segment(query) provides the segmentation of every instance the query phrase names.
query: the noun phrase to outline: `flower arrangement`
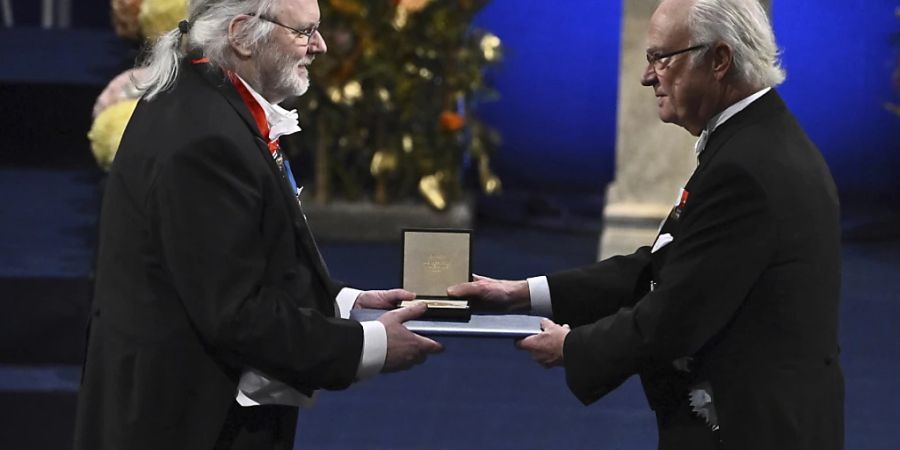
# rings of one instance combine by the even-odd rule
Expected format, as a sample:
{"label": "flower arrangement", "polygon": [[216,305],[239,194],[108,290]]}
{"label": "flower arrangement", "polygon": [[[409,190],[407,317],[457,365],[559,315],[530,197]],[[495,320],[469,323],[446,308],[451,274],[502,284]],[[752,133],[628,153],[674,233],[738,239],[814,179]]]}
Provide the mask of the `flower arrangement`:
{"label": "flower arrangement", "polygon": [[315,161],[315,197],[320,203],[335,197],[353,200],[367,198],[382,204],[419,197],[439,211],[462,197],[464,172],[469,166],[476,172],[480,188],[489,195],[500,192],[502,182],[490,169],[490,158],[501,141],[498,133],[478,120],[475,111],[476,104],[497,95],[485,82],[485,70],[501,61],[502,55],[501,39],[489,32],[472,27],[472,19],[488,0],[328,0],[320,2],[322,21],[321,31],[330,49],[311,66],[311,89],[296,101],[304,131],[292,152],[311,152]]}
{"label": "flower arrangement", "polygon": [[[478,120],[474,112],[477,103],[497,95],[485,81],[485,69],[500,62],[503,50],[498,36],[472,27],[472,19],[488,0],[321,0],[322,28],[330,50],[311,66],[311,91],[294,101],[300,113],[304,132],[285,146],[289,153],[315,152],[315,198],[323,203],[334,197],[356,200],[367,198],[381,204],[419,197],[439,211],[463,196],[463,175],[468,167],[476,172],[481,190],[491,195],[501,191],[501,182],[491,169],[489,160],[501,141],[498,133]],[[142,73],[132,68],[113,79],[99,97],[94,109],[95,122],[90,132],[91,147],[100,167],[108,169],[139,93],[133,86]],[[149,39],[171,29],[186,15],[187,0],[111,0],[114,28],[121,37],[134,40]]]}
{"label": "flower arrangement", "polygon": [[[112,79],[97,98],[93,108],[94,121],[88,134],[91,149],[99,167],[105,171],[109,169],[118,147],[121,137],[135,107],[140,93],[135,86],[135,82],[142,74],[141,69],[128,69]],[[149,40],[175,27],[178,21],[186,16],[187,0],[111,0],[112,23],[115,31],[120,37],[134,41]]]}

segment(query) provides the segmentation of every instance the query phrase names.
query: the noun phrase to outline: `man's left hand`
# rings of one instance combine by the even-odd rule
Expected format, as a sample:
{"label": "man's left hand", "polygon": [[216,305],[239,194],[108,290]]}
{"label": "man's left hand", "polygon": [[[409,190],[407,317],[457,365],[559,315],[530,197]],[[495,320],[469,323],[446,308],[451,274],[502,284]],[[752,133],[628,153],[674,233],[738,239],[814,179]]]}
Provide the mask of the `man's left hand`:
{"label": "man's left hand", "polygon": [[529,352],[534,360],[547,368],[563,365],[563,349],[566,336],[571,331],[569,325],[559,325],[548,319],[541,320],[541,327],[543,331],[539,334],[527,337],[516,343],[518,347]]}
{"label": "man's left hand", "polygon": [[400,302],[412,300],[417,296],[413,293],[402,289],[393,289],[389,290],[374,290],[364,291],[359,294],[353,308],[386,309],[393,309],[397,307]]}

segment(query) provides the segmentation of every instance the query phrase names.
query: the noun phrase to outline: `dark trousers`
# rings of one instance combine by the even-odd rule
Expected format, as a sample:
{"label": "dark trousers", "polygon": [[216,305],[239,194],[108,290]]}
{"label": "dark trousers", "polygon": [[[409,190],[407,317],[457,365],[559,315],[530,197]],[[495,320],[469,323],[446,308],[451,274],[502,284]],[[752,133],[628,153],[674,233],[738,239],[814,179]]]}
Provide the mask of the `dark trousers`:
{"label": "dark trousers", "polygon": [[213,450],[292,450],[297,418],[297,407],[273,405],[266,405],[250,407],[243,407],[233,402],[216,444]]}
{"label": "dark trousers", "polygon": [[704,420],[693,413],[689,404],[685,401],[673,410],[656,413],[659,436],[658,450],[720,450],[724,448],[721,442],[719,432],[714,432]]}

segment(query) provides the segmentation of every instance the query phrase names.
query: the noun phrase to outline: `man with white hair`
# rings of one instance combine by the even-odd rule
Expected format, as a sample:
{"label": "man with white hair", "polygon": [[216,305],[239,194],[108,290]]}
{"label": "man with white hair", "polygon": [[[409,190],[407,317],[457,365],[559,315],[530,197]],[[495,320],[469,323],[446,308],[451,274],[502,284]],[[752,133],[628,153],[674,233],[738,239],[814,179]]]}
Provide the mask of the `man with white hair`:
{"label": "man with white hair", "polygon": [[449,295],[480,298],[487,304],[508,309],[528,308],[555,318],[544,322],[543,332],[518,343],[545,367],[564,365],[568,387],[585,405],[595,401],[639,373],[648,401],[657,416],[660,449],[754,449],[829,450],[843,447],[843,378],[838,359],[838,322],[840,279],[840,239],[838,197],[827,165],[773,88],[784,80],[767,14],[756,0],[663,0],[651,18],[647,39],[647,66],[640,82],[654,90],[660,120],[679,125],[698,138],[698,167],[682,191],[653,245],[582,268],[520,281],[481,279],[449,288]]}
{"label": "man with white hair", "polygon": [[341,286],[330,278],[299,205],[299,191],[277,139],[299,130],[296,111],[283,110],[277,103],[307,91],[309,63],[328,49],[317,29],[321,15],[316,0],[191,0],[188,18],[158,40],[145,64],[144,94],[125,132],[107,181],[101,215],[95,294],[76,423],[75,448],[88,450],[185,449],[292,449],[298,406],[310,405],[317,389],[341,389],[378,373],[408,369],[442,348],[438,343],[408,331],[402,323],[425,312],[423,307],[388,312],[376,321],[360,323],[346,319],[352,307],[389,308],[415,295],[402,289],[362,292]]}

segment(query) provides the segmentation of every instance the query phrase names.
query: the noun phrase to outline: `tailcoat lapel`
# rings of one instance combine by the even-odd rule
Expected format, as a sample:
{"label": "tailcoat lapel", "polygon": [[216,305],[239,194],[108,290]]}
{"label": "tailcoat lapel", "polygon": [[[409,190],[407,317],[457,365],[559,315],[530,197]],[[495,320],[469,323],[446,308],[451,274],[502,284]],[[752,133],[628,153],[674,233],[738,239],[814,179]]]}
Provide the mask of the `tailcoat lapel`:
{"label": "tailcoat lapel", "polygon": [[701,174],[720,150],[730,139],[742,129],[783,110],[787,107],[776,91],[772,89],[721,125],[711,134],[704,150],[700,153],[698,167],[692,179]]}
{"label": "tailcoat lapel", "polygon": [[274,176],[280,180],[282,198],[287,204],[287,208],[290,213],[296,237],[297,253],[308,255],[328,292],[330,290],[327,280],[331,280],[329,272],[315,242],[299,203],[296,195],[273,159],[269,151],[266,137],[262,136],[250,111],[239,94],[222,71],[210,64],[192,64],[188,58],[184,64],[188,66],[186,70],[194,70],[199,74],[221,94],[240,117],[253,135],[257,149]]}
{"label": "tailcoat lapel", "polygon": [[[668,233],[674,236],[673,244],[680,235],[679,220],[686,205],[690,200],[689,193],[693,191],[697,181],[702,178],[706,169],[732,137],[744,128],[781,111],[786,108],[783,101],[774,89],[773,89],[748,106],[716,129],[710,136],[703,151],[699,156],[698,166],[685,185],[680,203],[675,205],[661,226],[656,238],[660,240],[660,235]],[[651,265],[654,281],[659,283],[658,275],[666,260],[666,256],[671,245],[668,245],[658,251],[652,253]],[[688,196],[684,196],[684,192],[688,192]]]}

